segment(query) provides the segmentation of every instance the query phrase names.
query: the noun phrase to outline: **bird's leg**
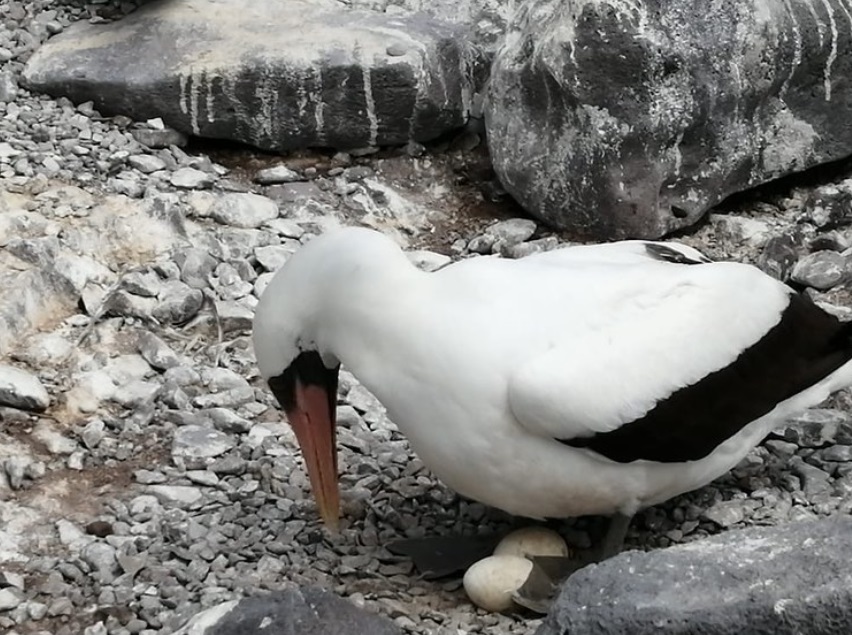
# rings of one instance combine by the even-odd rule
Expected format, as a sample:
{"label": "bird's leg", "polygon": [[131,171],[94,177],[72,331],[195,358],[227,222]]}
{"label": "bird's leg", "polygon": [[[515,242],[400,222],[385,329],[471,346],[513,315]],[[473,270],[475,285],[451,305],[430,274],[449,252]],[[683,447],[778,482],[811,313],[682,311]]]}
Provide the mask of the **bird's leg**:
{"label": "bird's leg", "polygon": [[624,514],[617,512],[611,517],[608,529],[602,543],[599,555],[599,561],[605,560],[618,554],[623,548],[625,538],[631,521],[633,516]]}

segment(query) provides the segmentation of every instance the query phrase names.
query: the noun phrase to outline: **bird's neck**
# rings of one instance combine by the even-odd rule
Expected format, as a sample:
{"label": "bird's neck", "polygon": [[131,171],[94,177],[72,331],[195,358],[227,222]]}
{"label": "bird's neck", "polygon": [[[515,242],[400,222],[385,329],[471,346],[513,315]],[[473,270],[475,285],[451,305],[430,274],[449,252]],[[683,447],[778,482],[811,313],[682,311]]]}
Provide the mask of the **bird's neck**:
{"label": "bird's neck", "polygon": [[329,300],[317,322],[317,339],[366,384],[386,362],[388,353],[398,350],[415,325],[422,304],[428,275],[412,266],[401,252],[402,260],[372,263],[335,281],[336,292],[325,295]]}

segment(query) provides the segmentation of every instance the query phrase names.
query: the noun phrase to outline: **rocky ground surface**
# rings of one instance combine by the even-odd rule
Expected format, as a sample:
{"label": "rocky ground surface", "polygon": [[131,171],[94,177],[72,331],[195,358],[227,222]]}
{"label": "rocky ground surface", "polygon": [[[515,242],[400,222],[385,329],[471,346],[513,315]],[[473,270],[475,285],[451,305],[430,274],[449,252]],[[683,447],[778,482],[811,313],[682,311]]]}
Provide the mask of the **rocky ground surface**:
{"label": "rocky ground surface", "polygon": [[[339,536],[325,533],[317,520],[293,437],[258,378],[248,337],[252,308],[270,275],[300,244],[333,224],[366,224],[393,233],[416,252],[412,257],[425,269],[492,252],[511,258],[571,241],[524,220],[493,179],[480,137],[471,130],[429,146],[348,154],[306,153],[280,157],[188,141],[157,123],[102,118],[91,106],[33,95],[17,84],[22,65],[39,44],[75,19],[110,19],[134,5],[0,1],[0,282],[0,553],[0,632],[110,635],[170,633],[201,609],[264,590],[316,585],[336,592],[412,633],[533,633],[540,621],[530,614],[487,615],[467,603],[459,580],[425,581],[385,546],[395,539],[435,533],[489,533],[525,523],[457,496],[435,480],[410,451],[377,402],[347,372],[342,374],[339,414],[344,518]],[[852,433],[846,393],[770,437],[733,471],[711,485],[639,514],[627,540],[630,547],[656,549],[751,525],[773,525],[852,511]],[[846,163],[740,196],[681,239],[713,257],[751,262],[794,282],[844,318],[852,307],[847,286],[852,242],[852,169]],[[575,548],[587,547],[598,534],[597,518],[555,524]]]}

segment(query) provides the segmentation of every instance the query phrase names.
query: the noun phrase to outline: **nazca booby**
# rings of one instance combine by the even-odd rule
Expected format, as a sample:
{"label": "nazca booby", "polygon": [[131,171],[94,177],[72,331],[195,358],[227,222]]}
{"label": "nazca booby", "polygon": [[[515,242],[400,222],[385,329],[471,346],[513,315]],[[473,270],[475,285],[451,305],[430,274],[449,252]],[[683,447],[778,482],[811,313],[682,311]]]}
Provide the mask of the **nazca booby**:
{"label": "nazca booby", "polygon": [[393,240],[373,230],[348,228],[320,236],[298,250],[274,276],[258,303],[252,333],[259,369],[285,412],[300,444],[319,512],[328,526],[337,527],[339,512],[335,428],[337,377],[341,362],[379,399],[416,454],[443,482],[463,495],[513,514],[536,518],[605,514],[615,516],[605,551],[619,550],[630,518],[638,510],[702,486],[731,469],[776,426],[852,382],[852,328],[752,265],[711,261],[693,248],[674,243],[631,241],[559,249],[514,260],[486,256],[466,259],[429,274],[414,267]]}

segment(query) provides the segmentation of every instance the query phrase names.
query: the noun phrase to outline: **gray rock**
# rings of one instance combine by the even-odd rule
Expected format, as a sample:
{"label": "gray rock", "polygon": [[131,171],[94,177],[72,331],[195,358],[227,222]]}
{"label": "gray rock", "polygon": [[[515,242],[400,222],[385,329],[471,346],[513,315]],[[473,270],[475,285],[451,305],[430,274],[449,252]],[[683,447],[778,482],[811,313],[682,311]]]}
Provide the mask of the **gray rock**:
{"label": "gray rock", "polygon": [[154,271],[136,271],[130,272],[123,276],[120,281],[119,286],[130,293],[144,297],[155,297],[159,294],[162,282],[160,278]]}
{"label": "gray rock", "polygon": [[229,435],[212,428],[194,425],[189,425],[179,429],[175,432],[172,450],[172,455],[176,457],[194,459],[215,457],[223,454],[235,446],[235,439]]}
{"label": "gray rock", "polygon": [[181,280],[191,287],[198,289],[208,288],[209,284],[209,280],[219,263],[207,250],[199,248],[189,248],[176,253],[174,258],[180,269]]}
{"label": "gray rock", "polygon": [[231,193],[223,196],[215,202],[210,211],[210,215],[220,223],[237,227],[250,229],[260,227],[263,223],[278,217],[278,205],[272,200],[264,196],[250,193]]}
{"label": "gray rock", "polygon": [[11,366],[0,364],[0,405],[9,406],[26,410],[41,411],[45,410],[50,402],[50,397],[38,377],[24,370]]}
{"label": "gray rock", "polygon": [[8,611],[17,608],[25,599],[25,595],[21,590],[14,588],[4,588],[0,590],[0,611]]}
{"label": "gray rock", "polygon": [[183,167],[172,173],[170,177],[170,181],[173,186],[183,189],[202,189],[210,187],[216,180],[213,176],[203,171],[189,167]]}
{"label": "gray rock", "polygon": [[171,349],[167,343],[157,336],[150,332],[146,331],[140,333],[137,345],[139,351],[142,357],[154,368],[158,370],[166,370],[180,364],[180,359],[176,353]]}
{"label": "gray rock", "polygon": [[80,556],[83,561],[89,564],[103,576],[102,580],[111,578],[118,566],[115,548],[104,542],[98,541],[94,541],[84,547],[81,551]]}
{"label": "gray rock", "polygon": [[852,418],[844,412],[838,410],[814,408],[806,411],[791,419],[785,428],[779,429],[773,433],[803,448],[819,448],[835,443],[852,444]]}
{"label": "gray rock", "polygon": [[702,513],[702,518],[709,520],[724,528],[729,527],[743,521],[745,514],[744,502],[740,500],[732,500],[728,501],[721,501],[716,503]]}
{"label": "gray rock", "polygon": [[214,304],[224,332],[228,332],[250,330],[254,314],[253,310],[241,302],[237,301],[219,301]]}
{"label": "gray rock", "polygon": [[852,574],[847,566],[852,546],[852,518],[841,516],[817,521],[793,523],[776,527],[735,530],[684,545],[648,552],[628,551],[600,564],[589,566],[572,575],[563,585],[550,613],[535,635],[579,633],[586,635],[659,635],[693,633],[724,635],[735,633],[790,635],[849,632],[852,627]]}
{"label": "gray rock", "polygon": [[807,255],[797,262],[792,271],[790,277],[792,281],[820,290],[827,290],[839,284],[844,278],[846,274],[846,260],[839,254],[833,251],[823,250]]}
{"label": "gray rock", "polygon": [[146,174],[149,174],[166,168],[166,163],[161,159],[152,155],[133,155],[128,158],[128,164],[140,171]]}
{"label": "gray rock", "polygon": [[299,245],[296,241],[291,241],[296,244],[280,245],[271,245],[262,247],[258,247],[255,251],[255,256],[257,260],[267,271],[272,272],[276,271],[283,266],[288,259],[295,252]]}
{"label": "gray rock", "polygon": [[310,587],[274,592],[266,595],[227,602],[206,610],[193,617],[176,635],[259,635],[266,632],[273,632],[277,635],[392,635],[402,635],[403,631],[386,618],[363,611],[350,602],[328,591]]}
{"label": "gray rock", "polygon": [[90,450],[96,448],[104,438],[105,434],[105,425],[102,419],[96,418],[89,421],[83,429],[80,435],[84,445]]}
{"label": "gray rock", "polygon": [[197,487],[176,485],[152,485],[147,488],[149,492],[160,501],[167,504],[171,503],[184,508],[190,508],[196,506],[203,498],[202,492]]}
{"label": "gray rock", "polygon": [[270,185],[304,180],[303,177],[293,170],[284,165],[278,165],[259,170],[254,177],[255,181],[263,185]]}
{"label": "gray rock", "polygon": [[158,149],[167,148],[171,146],[182,147],[187,145],[188,141],[187,135],[170,128],[158,129],[139,128],[131,131],[131,133],[138,142],[152,149]]}
{"label": "gray rock", "polygon": [[486,233],[493,237],[495,242],[500,241],[508,246],[512,246],[525,241],[532,237],[536,230],[536,224],[533,220],[520,218],[514,218],[499,222],[487,228]]}
{"label": "gray rock", "polygon": [[[92,100],[97,109],[105,114],[122,113],[140,121],[158,115],[169,125],[187,134],[246,142],[265,149],[282,150],[313,146],[354,148],[430,140],[467,122],[475,89],[473,75],[481,69],[479,54],[465,27],[430,18],[424,14],[386,14],[343,9],[333,0],[296,1],[288,10],[249,0],[236,0],[223,5],[212,0],[186,0],[179,3],[152,3],[118,22],[107,25],[78,22],[46,43],[30,58],[24,73],[28,87],[77,102]],[[395,43],[405,54],[388,55],[387,48]],[[180,187],[197,187],[201,184],[181,182]]]}
{"label": "gray rock", "polygon": [[806,2],[767,3],[763,0],[746,0],[728,3],[696,3],[691,0],[633,2],[533,0],[520,7],[492,67],[485,118],[493,166],[505,189],[530,213],[551,225],[596,238],[655,237],[693,224],[727,195],[815,165],[848,156],[852,150],[852,129],[831,114],[850,99],[850,87],[842,80],[852,72],[852,40],[828,36],[837,30],[835,9],[818,10]]}
{"label": "gray rock", "polygon": [[198,290],[193,288],[182,282],[174,280],[169,280],[164,282],[162,291],[152,312],[153,317],[162,322],[173,324],[185,323],[197,314],[203,303],[203,294]]}

